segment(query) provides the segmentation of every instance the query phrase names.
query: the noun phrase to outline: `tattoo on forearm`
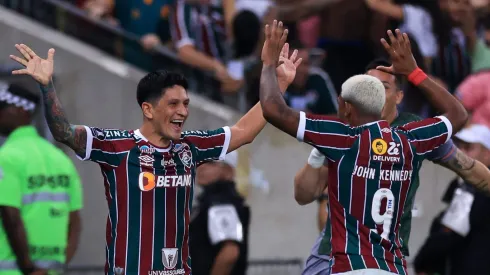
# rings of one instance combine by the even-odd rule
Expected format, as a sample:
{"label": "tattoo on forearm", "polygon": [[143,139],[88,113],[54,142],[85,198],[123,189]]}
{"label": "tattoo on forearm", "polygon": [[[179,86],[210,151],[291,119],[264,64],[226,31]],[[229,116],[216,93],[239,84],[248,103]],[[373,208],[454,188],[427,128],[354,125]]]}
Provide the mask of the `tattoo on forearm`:
{"label": "tattoo on forearm", "polygon": [[455,172],[459,174],[464,180],[472,185],[477,189],[488,194],[490,194],[489,184],[490,180],[490,172],[487,168],[482,165],[478,165],[476,160],[468,156],[464,153],[458,149],[453,159],[449,160],[448,167],[450,168]]}
{"label": "tattoo on forearm", "polygon": [[458,149],[457,149],[455,157],[451,160],[450,161],[452,165],[450,165],[461,171],[470,170],[475,166],[475,160],[464,153]]}
{"label": "tattoo on forearm", "polygon": [[53,84],[51,83],[47,86],[41,86],[41,90],[44,104],[46,121],[53,136],[57,141],[65,144],[73,149],[78,154],[82,156],[85,154],[87,135],[84,127],[70,124],[67,119],[66,115],[58,98]]}

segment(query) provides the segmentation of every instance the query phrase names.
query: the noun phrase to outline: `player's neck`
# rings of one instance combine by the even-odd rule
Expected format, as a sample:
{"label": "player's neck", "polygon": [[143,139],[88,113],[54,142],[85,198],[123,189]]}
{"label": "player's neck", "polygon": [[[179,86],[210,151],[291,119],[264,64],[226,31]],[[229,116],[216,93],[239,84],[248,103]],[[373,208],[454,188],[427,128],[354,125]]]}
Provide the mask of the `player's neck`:
{"label": "player's neck", "polygon": [[164,138],[154,130],[152,126],[145,123],[143,123],[139,130],[140,130],[141,134],[152,144],[158,147],[165,148],[169,146],[171,142],[169,139]]}
{"label": "player's neck", "polygon": [[396,119],[398,115],[398,111],[396,110],[392,112],[391,112],[387,115],[382,118],[387,121],[390,124],[392,124],[395,119]]}

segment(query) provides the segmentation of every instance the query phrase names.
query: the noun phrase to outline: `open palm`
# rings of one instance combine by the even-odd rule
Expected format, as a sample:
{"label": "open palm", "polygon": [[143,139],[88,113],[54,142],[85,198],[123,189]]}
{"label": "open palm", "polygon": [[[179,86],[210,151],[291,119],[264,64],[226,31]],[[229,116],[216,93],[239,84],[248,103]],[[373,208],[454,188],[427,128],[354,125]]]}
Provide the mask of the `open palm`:
{"label": "open palm", "polygon": [[282,82],[286,84],[286,87],[290,85],[293,81],[295,77],[297,67],[301,64],[302,60],[301,58],[297,59],[298,52],[296,49],[289,58],[289,43],[285,43],[281,51],[281,54],[279,60],[279,65],[276,69],[277,76],[279,82]]}
{"label": "open palm", "polygon": [[12,55],[9,57],[25,67],[25,69],[16,70],[11,73],[17,75],[29,75],[42,85],[48,85],[52,77],[54,68],[54,56],[55,50],[51,48],[48,52],[47,59],[43,59],[38,56],[34,51],[27,46],[23,44],[16,44],[15,46],[18,51],[22,54],[23,58]]}

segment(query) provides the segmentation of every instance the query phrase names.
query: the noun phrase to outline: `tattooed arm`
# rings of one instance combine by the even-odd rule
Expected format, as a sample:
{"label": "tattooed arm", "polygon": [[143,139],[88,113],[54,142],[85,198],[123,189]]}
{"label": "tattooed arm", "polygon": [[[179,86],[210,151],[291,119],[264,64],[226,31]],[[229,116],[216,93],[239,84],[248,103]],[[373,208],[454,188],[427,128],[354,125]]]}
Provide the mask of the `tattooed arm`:
{"label": "tattooed arm", "polygon": [[466,155],[465,153],[458,149],[456,149],[456,153],[449,158],[442,161],[438,161],[437,163],[453,171],[463,178],[464,180],[472,185],[479,190],[490,196],[490,170],[482,163]]}
{"label": "tattooed arm", "polygon": [[63,143],[71,148],[80,156],[85,156],[86,148],[87,134],[84,126],[79,126],[70,124],[67,119],[64,111],[59,100],[56,95],[52,80],[54,69],[54,59],[55,49],[49,49],[46,60],[41,58],[30,48],[24,44],[16,44],[15,47],[23,57],[10,55],[10,58],[26,68],[13,71],[12,74],[17,75],[29,75],[40,84],[45,110],[45,115],[48,125],[53,136],[57,141]]}
{"label": "tattooed arm", "polygon": [[86,129],[85,126],[69,124],[62,106],[58,98],[52,81],[51,80],[47,86],[40,85],[41,89],[47,123],[52,134],[56,141],[63,143],[71,148],[80,156],[85,156],[87,137]]}

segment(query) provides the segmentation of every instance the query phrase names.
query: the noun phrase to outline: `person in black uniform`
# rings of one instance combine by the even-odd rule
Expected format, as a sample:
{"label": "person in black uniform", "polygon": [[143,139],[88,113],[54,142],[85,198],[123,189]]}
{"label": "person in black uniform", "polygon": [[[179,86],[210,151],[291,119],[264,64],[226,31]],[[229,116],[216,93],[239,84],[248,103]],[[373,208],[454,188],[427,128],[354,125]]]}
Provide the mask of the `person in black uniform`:
{"label": "person in black uniform", "polygon": [[193,275],[245,275],[247,267],[248,241],[250,214],[250,209],[235,188],[235,169],[237,162],[237,152],[232,152],[226,156],[225,161],[216,161],[207,163],[200,166],[197,171],[197,183],[203,187],[203,192],[199,195],[191,212],[190,233],[190,250]]}

